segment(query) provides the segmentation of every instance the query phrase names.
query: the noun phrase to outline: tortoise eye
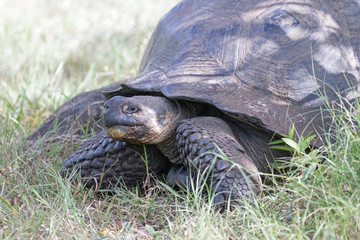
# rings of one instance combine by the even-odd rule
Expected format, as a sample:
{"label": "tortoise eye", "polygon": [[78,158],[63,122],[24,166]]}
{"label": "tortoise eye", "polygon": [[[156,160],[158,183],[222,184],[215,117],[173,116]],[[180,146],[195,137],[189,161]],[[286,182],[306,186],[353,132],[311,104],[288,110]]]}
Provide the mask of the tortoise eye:
{"label": "tortoise eye", "polygon": [[138,107],[134,106],[130,106],[123,111],[123,112],[127,114],[130,114],[138,112],[139,108],[138,110]]}

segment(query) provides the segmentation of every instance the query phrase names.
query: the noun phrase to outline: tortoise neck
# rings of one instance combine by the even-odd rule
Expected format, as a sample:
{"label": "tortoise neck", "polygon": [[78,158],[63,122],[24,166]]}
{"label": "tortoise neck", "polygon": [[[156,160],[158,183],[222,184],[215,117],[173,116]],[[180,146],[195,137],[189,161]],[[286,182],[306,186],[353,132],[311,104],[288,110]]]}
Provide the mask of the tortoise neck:
{"label": "tortoise neck", "polygon": [[186,119],[192,118],[198,115],[200,111],[200,106],[197,106],[199,105],[188,102],[181,102],[175,101],[175,102],[177,106],[177,115],[176,120],[174,123],[174,127],[171,132],[167,134],[168,137],[161,142],[157,144],[158,149],[170,160],[170,162],[177,164],[181,164],[182,162],[177,146],[176,134],[177,128],[179,124],[179,121]]}
{"label": "tortoise neck", "polygon": [[168,158],[171,163],[180,164],[182,163],[182,161],[180,157],[180,154],[177,148],[177,146],[176,135],[175,130],[171,137],[168,138],[162,142],[158,144],[157,143],[157,148]]}

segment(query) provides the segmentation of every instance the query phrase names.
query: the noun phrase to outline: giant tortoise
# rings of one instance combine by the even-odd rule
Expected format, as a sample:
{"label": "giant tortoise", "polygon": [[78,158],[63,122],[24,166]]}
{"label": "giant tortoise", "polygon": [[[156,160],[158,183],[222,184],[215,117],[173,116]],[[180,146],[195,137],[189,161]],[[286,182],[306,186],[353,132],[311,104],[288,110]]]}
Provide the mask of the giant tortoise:
{"label": "giant tortoise", "polygon": [[104,126],[106,130],[83,142],[78,151],[66,158],[61,174],[65,176],[74,169],[79,169],[81,177],[88,179],[87,186],[100,185],[107,188],[122,182],[129,185],[144,178],[147,172],[168,173],[167,183],[171,185],[184,186],[200,174],[210,186],[216,203],[229,199],[250,199],[259,192],[261,185],[261,173],[267,173],[275,159],[287,153],[272,150],[267,143],[288,132],[290,126],[294,126],[299,134],[313,133],[318,137],[312,144],[316,147],[324,143],[324,134],[331,124],[331,117],[325,112],[332,102],[344,98],[350,102],[358,97],[360,76],[360,0],[354,0],[196,0],[183,0],[161,19],[152,36],[144,54],[138,76],[121,83],[118,89],[105,92],[107,100],[104,106]]}

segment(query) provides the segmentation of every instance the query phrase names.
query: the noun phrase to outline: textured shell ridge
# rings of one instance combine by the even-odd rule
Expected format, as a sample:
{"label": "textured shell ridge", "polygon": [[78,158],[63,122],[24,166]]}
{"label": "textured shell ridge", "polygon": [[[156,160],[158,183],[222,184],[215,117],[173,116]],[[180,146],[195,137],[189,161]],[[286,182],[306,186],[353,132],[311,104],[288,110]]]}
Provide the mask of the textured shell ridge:
{"label": "textured shell ridge", "polygon": [[320,108],[324,108],[326,103],[325,95],[330,102],[336,100],[340,97],[347,97],[350,101],[359,95],[360,67],[360,5],[358,0],[333,1],[321,0],[268,0],[247,1],[221,0],[212,1],[196,0],[184,0],[163,17],[155,30],[145,53],[138,76],[126,82],[126,86],[134,91],[162,94],[166,97],[184,99],[211,104],[228,114],[239,119],[247,119],[261,125],[274,132],[286,133],[290,124],[294,123],[301,131],[307,129],[312,130],[313,126],[323,125],[318,118]]}

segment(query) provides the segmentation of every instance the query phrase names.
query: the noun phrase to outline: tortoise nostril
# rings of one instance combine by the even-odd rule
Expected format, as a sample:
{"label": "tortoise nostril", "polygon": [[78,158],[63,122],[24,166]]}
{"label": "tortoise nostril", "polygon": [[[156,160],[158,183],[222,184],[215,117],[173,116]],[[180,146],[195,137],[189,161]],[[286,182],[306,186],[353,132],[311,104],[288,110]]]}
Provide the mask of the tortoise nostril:
{"label": "tortoise nostril", "polygon": [[109,104],[108,106],[107,101],[104,105],[104,113],[108,112],[110,109]]}

